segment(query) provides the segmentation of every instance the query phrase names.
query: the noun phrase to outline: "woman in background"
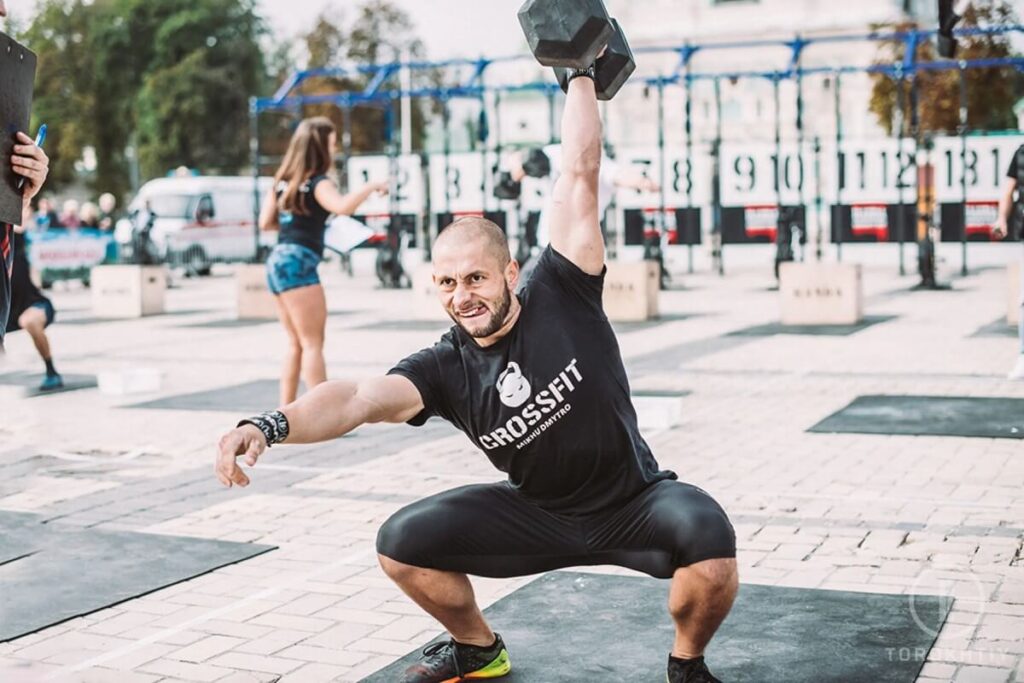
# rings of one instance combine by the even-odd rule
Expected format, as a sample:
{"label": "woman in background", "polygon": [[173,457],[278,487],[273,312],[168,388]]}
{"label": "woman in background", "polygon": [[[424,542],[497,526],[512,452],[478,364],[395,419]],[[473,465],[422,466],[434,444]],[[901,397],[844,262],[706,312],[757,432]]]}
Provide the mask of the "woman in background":
{"label": "woman in background", "polygon": [[349,194],[342,194],[331,174],[337,146],[337,134],[333,123],[325,117],[315,117],[301,121],[293,135],[284,158],[274,177],[273,185],[265,197],[260,211],[260,227],[264,230],[279,230],[278,242],[267,259],[268,285],[275,298],[279,318],[288,336],[289,346],[283,365],[279,390],[280,406],[295,401],[300,376],[308,390],[327,379],[323,352],[327,307],[317,268],[323,256],[325,231],[330,214],[352,215],[372,193],[385,194],[388,190],[388,181],[370,183]]}

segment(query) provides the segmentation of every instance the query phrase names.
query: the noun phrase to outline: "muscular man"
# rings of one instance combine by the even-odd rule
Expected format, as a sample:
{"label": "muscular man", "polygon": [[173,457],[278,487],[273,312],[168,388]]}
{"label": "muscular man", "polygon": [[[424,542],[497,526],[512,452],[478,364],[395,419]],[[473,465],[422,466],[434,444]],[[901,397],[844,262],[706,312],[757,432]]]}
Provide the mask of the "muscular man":
{"label": "muscular man", "polygon": [[[1020,248],[1020,261],[1021,273],[1019,299],[1020,315],[1018,326],[1019,355],[1014,366],[1008,375],[1009,380],[1024,380],[1024,193],[1024,187],[1020,182],[1024,175],[1024,144],[1016,150],[1011,160],[1004,186],[1004,192],[1000,198],[997,221],[993,228],[993,235],[997,238],[1004,238],[1009,230],[1008,225],[1014,223],[1022,244]],[[1016,220],[1011,222],[1011,216],[1016,212]]]}
{"label": "muscular man", "polygon": [[581,565],[614,564],[672,580],[667,604],[676,629],[667,670],[669,683],[716,682],[703,663],[703,650],[730,609],[737,589],[734,531],[724,511],[707,493],[660,468],[640,433],[615,335],[602,310],[604,247],[599,227],[598,196],[601,129],[594,83],[584,76],[570,82],[563,118],[562,171],[552,195],[551,241],[525,290],[515,295],[519,272],[500,228],[481,218],[462,218],[442,232],[433,251],[434,278],[442,304],[456,325],[433,346],[405,358],[385,376],[358,382],[334,381],[321,384],[294,403],[243,422],[220,439],[216,473],[223,485],[250,483],[235,461],[239,455],[251,466],[272,442],[307,443],[337,438],[364,423],[389,422],[422,425],[430,416],[439,416],[459,427],[508,479],[497,483],[466,486],[431,496],[398,511],[380,528],[376,544],[382,570],[416,603],[445,626],[452,639],[427,648],[402,679],[406,683],[432,683],[504,676],[512,667],[506,647],[481,614],[468,576],[513,577]]}
{"label": "muscular man", "polygon": [[[22,132],[17,132],[10,162],[14,171],[25,178],[23,189],[23,217],[30,214],[30,200],[40,191],[48,172],[48,157],[40,148],[33,144],[33,140]],[[0,223],[0,351],[3,347],[3,338],[6,330],[11,301],[11,283],[14,253],[12,242],[10,225]],[[5,0],[0,0],[0,17],[6,17]]]}

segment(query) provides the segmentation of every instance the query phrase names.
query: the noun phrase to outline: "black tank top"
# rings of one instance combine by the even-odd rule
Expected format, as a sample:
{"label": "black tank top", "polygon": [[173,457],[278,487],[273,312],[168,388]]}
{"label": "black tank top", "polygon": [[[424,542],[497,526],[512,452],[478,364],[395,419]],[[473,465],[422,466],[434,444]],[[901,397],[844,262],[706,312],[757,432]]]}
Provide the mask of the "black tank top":
{"label": "black tank top", "polygon": [[[279,212],[280,233],[278,240],[278,244],[296,244],[309,248],[322,257],[324,248],[324,236],[327,218],[331,214],[317,202],[314,193],[315,187],[321,182],[328,179],[326,175],[319,175],[311,178],[300,186],[298,198],[299,204],[309,211],[307,215],[283,211]],[[287,187],[287,182],[282,180],[275,189],[278,199]]]}

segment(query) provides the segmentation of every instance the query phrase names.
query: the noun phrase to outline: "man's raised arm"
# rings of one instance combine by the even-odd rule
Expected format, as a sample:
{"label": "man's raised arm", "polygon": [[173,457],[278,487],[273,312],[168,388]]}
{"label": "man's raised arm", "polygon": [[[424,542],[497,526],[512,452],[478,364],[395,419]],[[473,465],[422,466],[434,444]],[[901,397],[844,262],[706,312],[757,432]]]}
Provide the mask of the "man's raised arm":
{"label": "man's raised arm", "polygon": [[366,423],[389,422],[401,423],[411,419],[424,408],[420,392],[409,379],[398,375],[389,375],[356,382],[340,380],[324,382],[295,401],[280,409],[249,419],[220,438],[215,470],[218,479],[226,486],[247,486],[250,480],[237,464],[236,458],[244,455],[245,462],[251,466],[271,443],[283,442],[298,444],[325,441],[337,438]]}
{"label": "man's raised arm", "polygon": [[598,205],[598,180],[600,168],[602,143],[602,126],[598,110],[595,83],[591,78],[580,76],[569,81],[562,119],[562,157],[561,174],[555,184],[551,198],[550,243],[553,248],[588,274],[598,275],[602,272],[605,254]]}
{"label": "man's raised arm", "polygon": [[604,267],[604,245],[600,227],[598,191],[602,144],[602,128],[596,100],[610,100],[635,70],[635,62],[622,29],[600,1],[572,2],[561,0],[527,0],[519,10],[518,17],[533,54],[542,65],[553,67],[566,98],[562,119],[561,173],[552,192],[549,225],[550,245],[588,274],[599,275]]}

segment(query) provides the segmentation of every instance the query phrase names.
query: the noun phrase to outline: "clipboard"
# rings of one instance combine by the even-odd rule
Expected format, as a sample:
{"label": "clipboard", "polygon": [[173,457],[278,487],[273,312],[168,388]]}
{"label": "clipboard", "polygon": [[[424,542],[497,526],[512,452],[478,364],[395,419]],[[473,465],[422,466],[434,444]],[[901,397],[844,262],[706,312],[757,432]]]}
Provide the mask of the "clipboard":
{"label": "clipboard", "polygon": [[346,215],[338,215],[331,220],[324,235],[324,245],[331,250],[342,254],[346,254],[365,241],[374,234],[374,230],[357,220]]}
{"label": "clipboard", "polygon": [[0,123],[4,127],[0,139],[0,207],[0,223],[20,224],[22,219],[22,191],[17,188],[21,177],[13,171],[10,161],[18,130],[28,134],[37,58],[35,54],[4,33],[0,32]]}

